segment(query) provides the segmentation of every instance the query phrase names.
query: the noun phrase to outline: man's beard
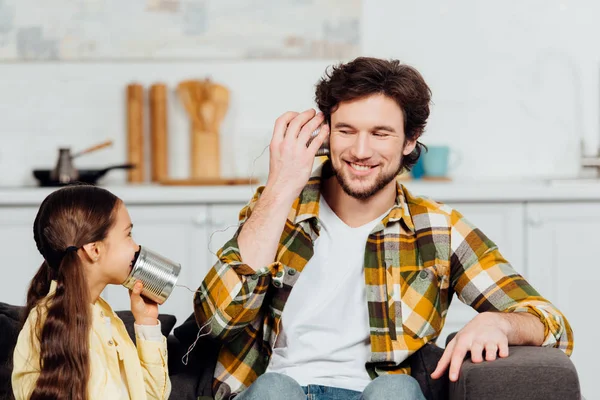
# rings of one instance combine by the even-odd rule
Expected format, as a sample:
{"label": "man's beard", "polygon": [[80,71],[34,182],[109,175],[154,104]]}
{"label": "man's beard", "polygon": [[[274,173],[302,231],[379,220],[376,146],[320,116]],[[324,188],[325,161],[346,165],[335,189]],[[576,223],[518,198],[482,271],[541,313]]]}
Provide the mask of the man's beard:
{"label": "man's beard", "polygon": [[[353,189],[345,179],[345,177],[341,171],[336,169],[331,162],[332,171],[345,193],[354,198],[360,200],[365,200],[376,194],[389,184],[391,181],[395,180],[398,175],[402,170],[402,156],[395,172],[387,174],[383,173],[377,176],[375,181],[370,188]],[[345,164],[345,161],[341,162]]]}

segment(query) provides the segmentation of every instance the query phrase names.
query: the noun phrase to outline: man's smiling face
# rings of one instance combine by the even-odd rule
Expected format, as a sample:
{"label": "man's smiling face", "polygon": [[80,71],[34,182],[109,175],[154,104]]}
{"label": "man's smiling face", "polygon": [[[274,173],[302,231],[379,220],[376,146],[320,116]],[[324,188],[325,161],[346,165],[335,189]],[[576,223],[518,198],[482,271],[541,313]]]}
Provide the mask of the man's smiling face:
{"label": "man's smiling face", "polygon": [[406,141],[404,130],[404,116],[402,110],[394,100],[382,94],[378,94],[351,101],[340,103],[338,107],[331,115],[330,154],[333,169],[339,183],[347,194],[358,199],[366,199],[377,193],[393,181],[401,171],[403,156],[410,154],[416,145],[416,141]]}

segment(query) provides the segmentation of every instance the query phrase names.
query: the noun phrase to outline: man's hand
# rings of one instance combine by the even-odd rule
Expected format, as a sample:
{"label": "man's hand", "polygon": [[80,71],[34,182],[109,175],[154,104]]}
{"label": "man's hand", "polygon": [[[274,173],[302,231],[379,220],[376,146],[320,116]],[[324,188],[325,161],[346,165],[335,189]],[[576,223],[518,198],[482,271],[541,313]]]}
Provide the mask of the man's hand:
{"label": "man's hand", "polygon": [[325,120],[321,113],[317,114],[313,108],[302,113],[288,112],[279,117],[275,124],[273,136],[270,145],[270,169],[266,185],[251,215],[244,225],[238,237],[238,243],[241,257],[247,265],[256,270],[274,262],[280,239],[287,217],[294,202],[306,185],[311,174],[315,156],[319,148],[329,133],[329,127],[325,124],[321,129],[319,135],[307,146],[312,132],[318,128]]}
{"label": "man's hand", "polygon": [[323,123],[324,118],[322,113],[316,113],[314,109],[310,109],[301,113],[288,112],[280,116],[276,121],[270,147],[270,168],[265,190],[271,189],[289,199],[294,200],[300,193],[306,184],[311,174],[315,156],[319,148],[329,133],[329,127],[325,124],[321,129],[318,136],[307,146],[311,133]]}
{"label": "man's hand", "polygon": [[447,346],[435,370],[431,375],[432,379],[437,379],[441,377],[449,366],[449,377],[452,382],[458,380],[459,372],[467,352],[471,352],[471,360],[475,363],[479,363],[483,361],[483,352],[485,349],[485,360],[490,361],[495,360],[498,354],[502,359],[509,356],[509,337],[511,326],[509,322],[501,313],[485,312],[478,315],[460,330]]}

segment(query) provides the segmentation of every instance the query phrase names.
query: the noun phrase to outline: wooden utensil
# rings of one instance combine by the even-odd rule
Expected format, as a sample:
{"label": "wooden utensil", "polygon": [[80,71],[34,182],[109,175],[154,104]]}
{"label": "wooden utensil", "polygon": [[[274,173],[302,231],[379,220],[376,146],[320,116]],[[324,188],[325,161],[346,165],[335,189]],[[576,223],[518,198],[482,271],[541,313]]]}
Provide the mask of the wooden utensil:
{"label": "wooden utensil", "polygon": [[195,124],[203,129],[203,124],[199,117],[197,105],[198,100],[197,95],[197,81],[183,81],[178,84],[177,88],[177,92],[183,104],[192,123]]}
{"label": "wooden utensil", "polygon": [[108,147],[112,146],[113,145],[113,141],[112,140],[108,140],[106,141],[101,143],[90,147],[76,153],[71,156],[72,159],[80,156],[86,154]]}
{"label": "wooden utensil", "polygon": [[149,97],[150,119],[151,161],[151,180],[155,182],[168,177],[168,129],[167,106],[167,89],[166,84],[158,83],[150,86]]}
{"label": "wooden utensil", "polygon": [[210,88],[210,96],[211,100],[215,107],[215,113],[213,122],[212,126],[212,130],[218,134],[220,133],[220,128],[229,107],[229,99],[230,97],[229,90],[223,86],[218,84],[213,84]]}
{"label": "wooden utensil", "polygon": [[220,177],[219,136],[213,132],[201,131],[192,124],[191,131],[191,177],[196,179],[205,178],[216,178]]}
{"label": "wooden utensil", "polygon": [[203,130],[208,129],[205,121],[202,116],[201,105],[210,99],[208,99],[207,85],[208,87],[208,80],[201,81],[194,81],[193,88],[194,93],[196,102],[195,107],[196,105],[196,112],[202,123],[201,129]]}
{"label": "wooden utensil", "polygon": [[219,127],[226,113],[229,102],[229,92],[224,86],[212,83],[208,78],[202,81],[194,80],[181,81],[178,85],[178,93],[190,118],[190,175],[192,179],[198,179],[209,178],[214,179],[220,177],[220,164]]}
{"label": "wooden utensil", "polygon": [[196,107],[201,124],[196,126],[195,122],[191,124],[190,139],[190,175],[192,179],[209,178],[216,178],[220,177],[219,135],[211,129],[214,125],[215,111],[215,107],[210,98],[210,90],[212,83],[209,79],[195,82],[195,90],[197,102]]}
{"label": "wooden utensil", "polygon": [[143,114],[144,104],[144,90],[142,85],[138,84],[129,84],[127,87],[127,119],[128,141],[128,162],[136,166],[128,172],[128,181],[131,183],[139,183],[144,181],[144,173],[145,169],[144,156]]}

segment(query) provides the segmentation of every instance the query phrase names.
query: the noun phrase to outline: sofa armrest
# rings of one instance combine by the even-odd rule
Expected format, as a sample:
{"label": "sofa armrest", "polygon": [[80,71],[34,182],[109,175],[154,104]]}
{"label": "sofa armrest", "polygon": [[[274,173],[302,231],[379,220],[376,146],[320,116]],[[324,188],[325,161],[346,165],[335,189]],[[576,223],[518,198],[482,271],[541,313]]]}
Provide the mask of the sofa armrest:
{"label": "sofa armrest", "polygon": [[459,380],[455,382],[450,382],[449,396],[451,400],[476,399],[480,400],[501,399],[559,400],[581,400],[581,395],[578,377],[575,367],[569,358],[560,349],[526,346],[511,346],[509,357],[489,362],[473,363],[469,358],[465,359],[461,368]]}

